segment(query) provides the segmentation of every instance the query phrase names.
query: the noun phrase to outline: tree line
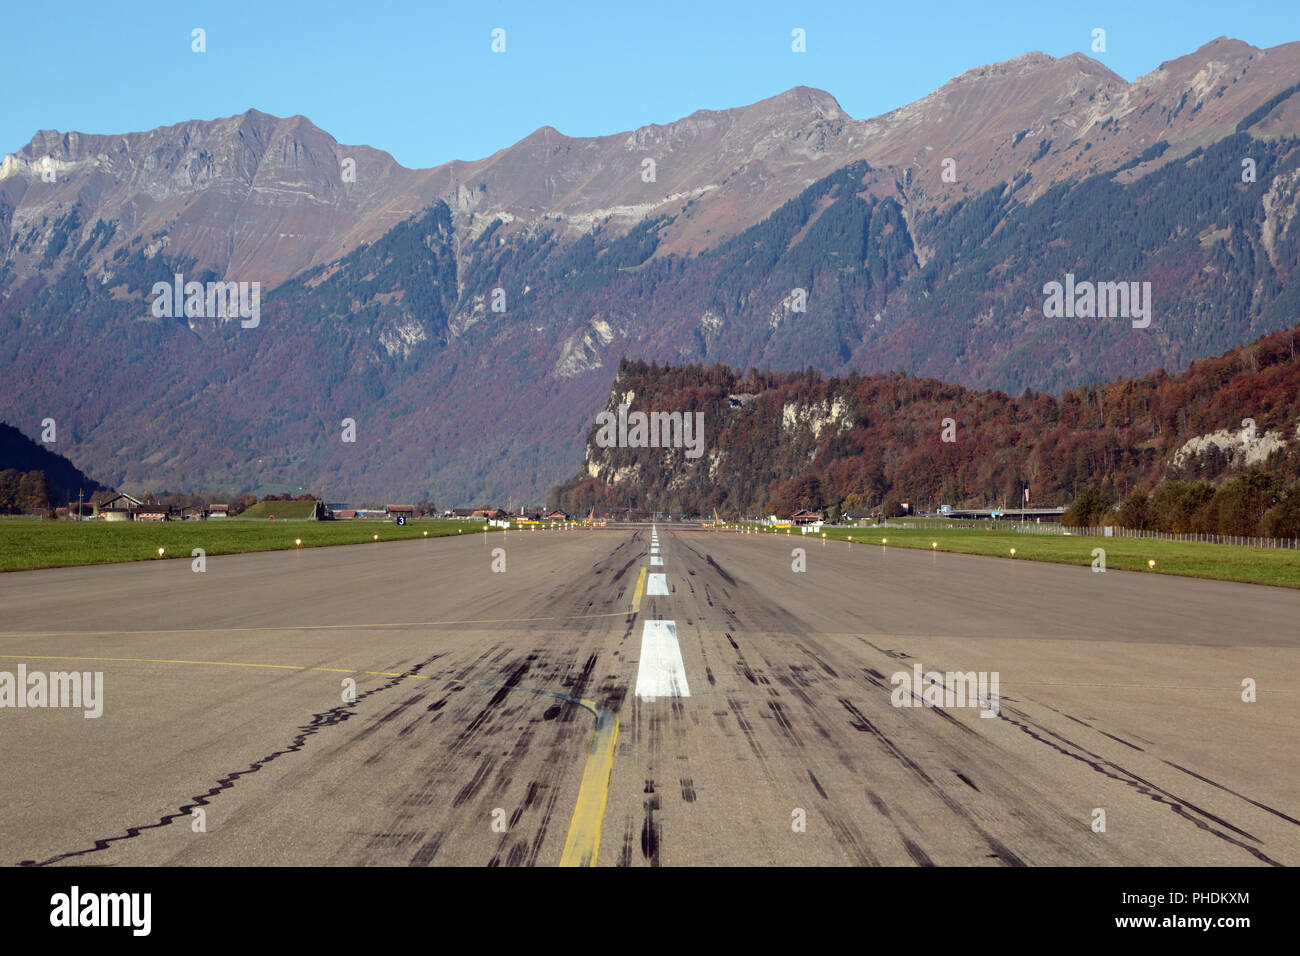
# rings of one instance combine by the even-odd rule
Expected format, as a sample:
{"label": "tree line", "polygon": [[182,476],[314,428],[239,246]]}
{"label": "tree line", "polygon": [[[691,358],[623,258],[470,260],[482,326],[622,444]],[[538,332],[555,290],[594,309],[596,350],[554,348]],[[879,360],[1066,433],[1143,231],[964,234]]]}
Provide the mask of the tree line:
{"label": "tree line", "polygon": [[39,470],[23,472],[10,468],[0,471],[0,514],[11,514],[28,513],[52,507],[52,488],[44,472]]}
{"label": "tree line", "polygon": [[1287,483],[1284,476],[1251,466],[1217,486],[1207,481],[1176,480],[1163,482],[1152,491],[1135,490],[1117,502],[1100,486],[1089,487],[1067,510],[1062,520],[1066,526],[1095,527],[1110,525],[1135,530],[1188,534],[1206,534],[1284,538],[1300,538],[1300,482]]}

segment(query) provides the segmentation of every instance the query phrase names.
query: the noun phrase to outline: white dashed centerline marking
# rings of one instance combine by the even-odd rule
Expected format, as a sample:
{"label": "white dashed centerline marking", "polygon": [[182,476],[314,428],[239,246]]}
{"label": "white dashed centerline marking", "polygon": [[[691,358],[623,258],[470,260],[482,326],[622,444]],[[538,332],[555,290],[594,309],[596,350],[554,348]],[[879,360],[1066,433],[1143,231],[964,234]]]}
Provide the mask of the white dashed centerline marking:
{"label": "white dashed centerline marking", "polygon": [[666,596],[670,594],[666,582],[666,574],[662,573],[649,573],[647,581],[646,596]]}
{"label": "white dashed centerline marking", "polygon": [[652,621],[645,621],[635,693],[637,697],[647,698],[666,697],[690,697],[689,689],[676,633],[675,621]]}
{"label": "white dashed centerline marking", "polygon": [[651,566],[663,566],[663,561],[662,557],[656,556],[652,556],[650,559]]}

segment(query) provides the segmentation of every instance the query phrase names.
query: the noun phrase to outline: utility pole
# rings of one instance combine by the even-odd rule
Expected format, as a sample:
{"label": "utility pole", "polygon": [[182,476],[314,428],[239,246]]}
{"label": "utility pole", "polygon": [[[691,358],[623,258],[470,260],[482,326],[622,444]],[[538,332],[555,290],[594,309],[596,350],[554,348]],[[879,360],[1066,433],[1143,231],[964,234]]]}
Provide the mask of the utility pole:
{"label": "utility pole", "polygon": [[82,511],[82,504],[84,489],[79,489],[78,505],[77,514],[77,521],[81,521]]}

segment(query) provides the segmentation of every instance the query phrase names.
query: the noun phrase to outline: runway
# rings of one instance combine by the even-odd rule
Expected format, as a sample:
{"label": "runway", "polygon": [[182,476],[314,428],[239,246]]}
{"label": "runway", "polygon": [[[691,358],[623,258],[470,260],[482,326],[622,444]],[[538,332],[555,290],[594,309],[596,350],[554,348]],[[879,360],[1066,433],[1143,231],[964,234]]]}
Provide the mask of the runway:
{"label": "runway", "polygon": [[[779,536],[706,531],[663,525],[589,530],[529,531],[208,558],[202,574],[182,560],[0,574],[0,670],[103,672],[103,716],[88,719],[76,708],[0,708],[0,864],[61,865],[944,865],[1295,865],[1300,862],[1300,761],[1292,738],[1300,713],[1300,591]],[[914,675],[996,674],[998,698],[924,707],[920,685],[901,702],[895,675]]]}

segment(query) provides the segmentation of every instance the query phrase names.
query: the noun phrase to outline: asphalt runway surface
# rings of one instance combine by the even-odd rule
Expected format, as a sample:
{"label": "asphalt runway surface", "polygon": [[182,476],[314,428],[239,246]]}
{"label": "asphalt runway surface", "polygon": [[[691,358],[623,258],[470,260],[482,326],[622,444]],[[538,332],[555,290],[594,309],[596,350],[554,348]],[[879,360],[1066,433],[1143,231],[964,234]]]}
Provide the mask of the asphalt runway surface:
{"label": "asphalt runway surface", "polygon": [[[0,574],[0,670],[103,672],[103,716],[91,719],[75,708],[0,708],[0,865],[316,865],[1294,865],[1300,862],[1300,758],[1294,735],[1300,713],[1300,591],[788,537],[667,526],[531,531],[208,558],[203,574],[183,560]],[[998,697],[924,705],[891,678],[941,672],[998,675]],[[1254,682],[1256,700],[1243,701],[1243,681]]]}

